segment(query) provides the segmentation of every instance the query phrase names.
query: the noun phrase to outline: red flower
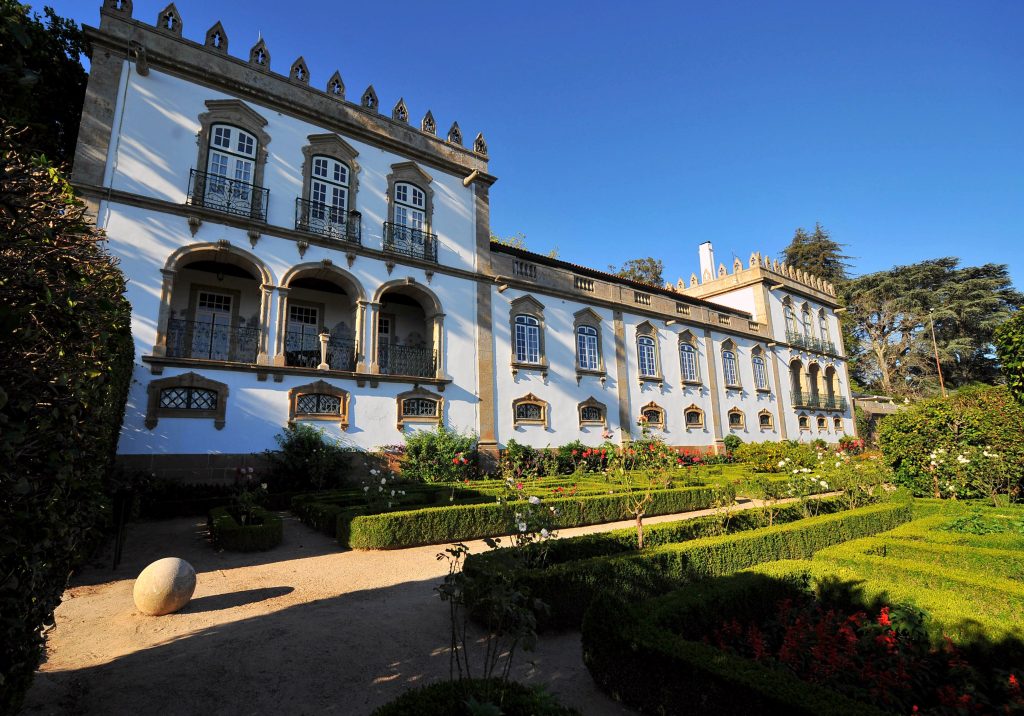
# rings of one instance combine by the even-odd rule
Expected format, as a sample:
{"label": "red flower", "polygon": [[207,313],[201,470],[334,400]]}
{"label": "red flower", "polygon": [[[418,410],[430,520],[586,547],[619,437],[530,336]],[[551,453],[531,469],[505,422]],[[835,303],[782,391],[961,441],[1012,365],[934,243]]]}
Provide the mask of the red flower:
{"label": "red flower", "polygon": [[571,454],[573,455],[571,456],[577,456],[578,452],[578,451],[574,449]]}
{"label": "red flower", "polygon": [[516,489],[518,490],[522,490],[523,488],[523,483],[521,482],[517,482],[516,485]]}
{"label": "red flower", "polygon": [[459,459],[457,458],[453,458],[452,461],[452,463],[457,465],[459,463]]}
{"label": "red flower", "polygon": [[1015,690],[1020,688],[1019,682],[1015,675],[1011,673],[1009,676],[1008,682],[1010,687]]}
{"label": "red flower", "polygon": [[887,627],[891,626],[891,620],[889,616],[889,607],[883,607],[879,615],[878,620],[879,625]]}

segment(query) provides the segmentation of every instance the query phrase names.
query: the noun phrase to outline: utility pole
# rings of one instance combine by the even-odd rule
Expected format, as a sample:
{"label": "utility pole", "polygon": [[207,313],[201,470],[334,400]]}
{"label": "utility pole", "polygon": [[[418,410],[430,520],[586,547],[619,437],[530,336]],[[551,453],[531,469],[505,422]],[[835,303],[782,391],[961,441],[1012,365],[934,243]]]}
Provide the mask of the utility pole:
{"label": "utility pole", "polygon": [[935,334],[933,311],[929,309],[930,322],[931,326],[931,333],[937,370],[941,391],[944,398],[947,396],[943,378]]}

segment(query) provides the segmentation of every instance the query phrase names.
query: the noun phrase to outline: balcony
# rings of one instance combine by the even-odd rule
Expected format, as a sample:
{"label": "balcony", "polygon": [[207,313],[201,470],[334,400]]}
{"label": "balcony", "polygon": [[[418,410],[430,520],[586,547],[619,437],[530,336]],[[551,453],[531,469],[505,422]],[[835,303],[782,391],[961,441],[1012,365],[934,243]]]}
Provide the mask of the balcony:
{"label": "balcony", "polygon": [[257,358],[260,333],[259,327],[241,327],[180,319],[168,319],[166,346],[166,356],[174,358],[187,358],[248,363],[255,363]]}
{"label": "balcony", "polygon": [[844,397],[826,396],[822,396],[812,393],[805,393],[802,391],[797,390],[792,392],[791,397],[793,407],[797,408],[814,409],[820,409],[845,412],[848,404]]}
{"label": "balcony", "polygon": [[297,198],[295,212],[295,229],[311,233],[331,240],[357,244],[361,244],[361,214],[356,211],[346,213],[340,208],[320,202],[309,201],[301,198]]}
{"label": "balcony", "polygon": [[190,173],[187,198],[187,204],[262,222],[266,222],[269,190],[252,184],[193,169]]}
{"label": "balcony", "polygon": [[385,344],[378,347],[378,363],[379,369],[382,374],[431,378],[436,377],[437,351],[432,348],[423,348]]}
{"label": "balcony", "polygon": [[[292,367],[317,368],[321,365],[321,344],[319,335],[307,333],[285,332],[285,365]],[[330,370],[341,371],[355,371],[356,365],[356,345],[354,340],[337,337],[332,337],[328,340],[326,361]]]}
{"label": "balcony", "polygon": [[384,251],[403,255],[436,263],[437,259],[437,236],[433,233],[391,222],[384,222]]}
{"label": "balcony", "polygon": [[786,341],[792,346],[816,352],[823,353],[835,354],[835,345],[832,341],[828,341],[808,336],[800,332],[790,331],[786,331]]}

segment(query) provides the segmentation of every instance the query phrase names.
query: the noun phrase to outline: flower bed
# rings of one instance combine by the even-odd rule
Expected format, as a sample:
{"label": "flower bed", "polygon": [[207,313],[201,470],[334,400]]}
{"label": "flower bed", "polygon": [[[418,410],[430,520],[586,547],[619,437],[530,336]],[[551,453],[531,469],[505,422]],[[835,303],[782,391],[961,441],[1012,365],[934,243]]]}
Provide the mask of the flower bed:
{"label": "flower bed", "polygon": [[213,508],[209,513],[208,525],[214,545],[226,550],[243,552],[268,550],[280,544],[283,538],[283,523],[280,516],[257,507],[252,509],[252,519],[243,524],[227,507]]}
{"label": "flower bed", "polygon": [[[375,710],[372,716],[455,716],[475,714],[503,714],[507,716],[579,716],[579,711],[561,706],[546,692],[514,682],[500,682],[496,678],[487,681],[475,680],[447,681],[433,684],[406,692],[394,701]],[[468,704],[469,700],[482,704],[494,703],[498,708],[486,710],[471,710]]]}

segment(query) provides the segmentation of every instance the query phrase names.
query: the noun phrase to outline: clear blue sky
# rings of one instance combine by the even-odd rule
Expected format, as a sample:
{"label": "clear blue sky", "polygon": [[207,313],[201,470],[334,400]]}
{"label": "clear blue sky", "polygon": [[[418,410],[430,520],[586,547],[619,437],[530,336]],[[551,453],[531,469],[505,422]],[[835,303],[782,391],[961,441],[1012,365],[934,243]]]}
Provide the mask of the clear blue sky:
{"label": "clear blue sky", "polygon": [[[385,111],[403,96],[415,121],[431,108],[442,131],[457,118],[468,141],[483,129],[499,181],[492,191],[492,229],[503,236],[523,231],[530,249],[543,252],[557,246],[562,258],[600,268],[638,256],[661,256],[670,280],[696,269],[696,245],[711,239],[721,260],[759,250],[777,255],[798,227],[821,221],[854,257],[857,274],[942,255],[958,255],[965,263],[1008,262],[1018,289],[1024,280],[1024,1],[896,2],[508,2],[301,2],[178,0],[186,37],[199,40],[218,18],[228,31],[231,54],[244,57],[262,30],[276,71],[285,72],[296,57],[303,54],[317,86],[339,68],[351,100],[373,82]],[[96,25],[100,0],[48,0],[60,14]],[[135,16],[152,23],[166,0],[135,0]]]}

